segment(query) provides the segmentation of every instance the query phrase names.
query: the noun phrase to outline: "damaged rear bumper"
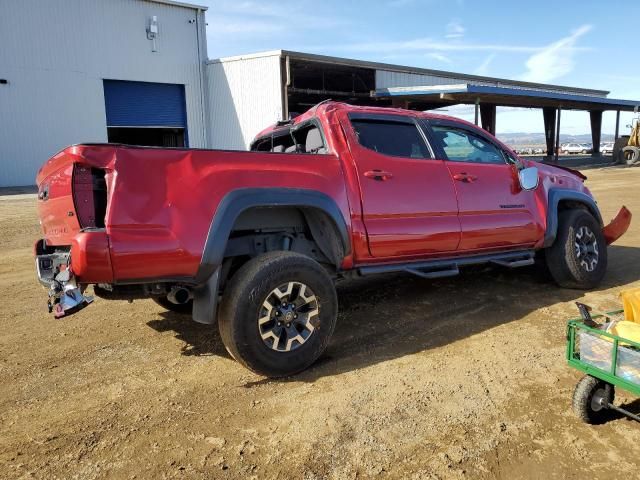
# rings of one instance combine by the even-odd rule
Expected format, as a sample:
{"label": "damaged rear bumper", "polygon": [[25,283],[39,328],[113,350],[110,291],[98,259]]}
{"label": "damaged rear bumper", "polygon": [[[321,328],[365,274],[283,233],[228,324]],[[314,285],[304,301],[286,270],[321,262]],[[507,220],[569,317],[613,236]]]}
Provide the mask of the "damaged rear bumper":
{"label": "damaged rear bumper", "polygon": [[628,229],[630,225],[632,216],[631,213],[624,205],[613,220],[603,228],[603,233],[608,246],[620,238]]}
{"label": "damaged rear bumper", "polygon": [[71,255],[75,248],[48,248],[42,239],[35,243],[34,251],[36,272],[40,283],[48,289],[48,300],[47,304],[49,313],[53,313],[56,318],[67,316],[78,311],[92,303],[94,298],[82,295],[84,288],[78,285],[71,263]]}

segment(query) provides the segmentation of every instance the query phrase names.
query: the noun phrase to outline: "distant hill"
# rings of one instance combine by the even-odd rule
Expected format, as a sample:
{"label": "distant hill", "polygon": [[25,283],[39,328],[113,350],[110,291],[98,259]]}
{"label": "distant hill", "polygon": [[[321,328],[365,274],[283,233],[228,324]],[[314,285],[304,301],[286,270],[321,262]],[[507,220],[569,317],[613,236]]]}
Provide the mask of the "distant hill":
{"label": "distant hill", "polygon": [[[511,146],[516,147],[545,146],[546,142],[544,133],[535,133],[517,132],[515,133],[499,133],[497,136],[501,141]],[[591,143],[591,133],[586,134],[572,135],[560,134],[560,143],[576,142],[577,143]],[[608,134],[603,134],[600,142],[614,142],[614,135]]]}

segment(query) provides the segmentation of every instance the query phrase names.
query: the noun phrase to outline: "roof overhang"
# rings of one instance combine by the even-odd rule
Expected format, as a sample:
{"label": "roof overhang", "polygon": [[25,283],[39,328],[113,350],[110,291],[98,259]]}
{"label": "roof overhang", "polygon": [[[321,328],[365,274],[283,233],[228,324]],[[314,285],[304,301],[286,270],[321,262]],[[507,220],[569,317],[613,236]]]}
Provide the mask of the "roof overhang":
{"label": "roof overhang", "polygon": [[640,100],[625,100],[596,96],[584,95],[520,88],[471,84],[383,88],[372,93],[375,98],[392,98],[412,103],[434,105],[434,107],[441,105],[486,103],[501,106],[509,106],[535,108],[551,107],[556,108],[582,110],[609,110],[632,111],[640,107]]}
{"label": "roof overhang", "polygon": [[208,10],[207,6],[200,5],[174,0],[147,0],[147,1],[169,5],[188,8],[204,11]]}

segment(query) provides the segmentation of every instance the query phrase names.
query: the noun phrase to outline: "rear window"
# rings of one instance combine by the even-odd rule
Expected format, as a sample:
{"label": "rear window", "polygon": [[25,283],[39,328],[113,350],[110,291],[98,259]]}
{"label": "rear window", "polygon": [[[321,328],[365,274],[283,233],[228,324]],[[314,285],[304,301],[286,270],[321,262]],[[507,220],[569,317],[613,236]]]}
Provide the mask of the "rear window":
{"label": "rear window", "polygon": [[397,122],[384,120],[362,119],[352,119],[351,122],[359,141],[360,145],[366,148],[388,156],[424,159],[428,159],[432,157],[416,125],[411,123]]}
{"label": "rear window", "polygon": [[257,139],[251,147],[251,151],[268,151],[278,153],[296,153],[319,154],[324,154],[328,153],[322,132],[316,125],[312,123],[294,129],[278,130],[274,135]]}

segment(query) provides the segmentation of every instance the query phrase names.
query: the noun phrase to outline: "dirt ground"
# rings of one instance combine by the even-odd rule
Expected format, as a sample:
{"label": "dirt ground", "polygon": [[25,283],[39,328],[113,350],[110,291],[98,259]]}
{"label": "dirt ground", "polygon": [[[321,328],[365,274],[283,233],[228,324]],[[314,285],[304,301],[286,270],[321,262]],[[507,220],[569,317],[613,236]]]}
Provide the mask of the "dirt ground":
{"label": "dirt ground", "polygon": [[[392,478],[537,478],[559,479],[638,478],[640,424],[620,418],[596,427],[579,423],[570,410],[571,393],[581,375],[564,365],[565,319],[577,316],[573,301],[580,300],[604,310],[618,306],[617,294],[623,287],[640,286],[640,225],[638,221],[609,252],[609,272],[599,290],[588,292],[565,290],[541,281],[528,271],[478,267],[453,278],[429,281],[407,276],[380,277],[339,286],[341,312],[334,337],[322,361],[305,373],[281,382],[255,376],[230,359],[220,342],[216,328],[195,324],[187,317],[165,312],[151,301],[111,302],[98,299],[94,305],[67,319],[56,320],[46,312],[46,293],[35,280],[31,246],[38,233],[33,194],[0,198],[0,293],[0,478],[296,478],[307,479]],[[609,168],[588,171],[588,183],[599,201],[606,222],[622,203],[640,213],[640,169]],[[640,402],[620,392],[618,401],[639,412]]]}

